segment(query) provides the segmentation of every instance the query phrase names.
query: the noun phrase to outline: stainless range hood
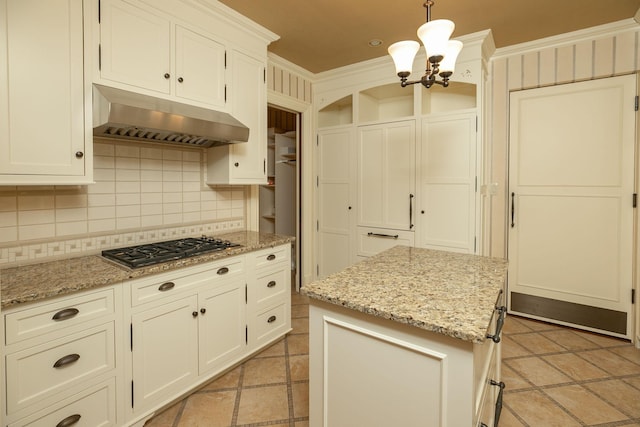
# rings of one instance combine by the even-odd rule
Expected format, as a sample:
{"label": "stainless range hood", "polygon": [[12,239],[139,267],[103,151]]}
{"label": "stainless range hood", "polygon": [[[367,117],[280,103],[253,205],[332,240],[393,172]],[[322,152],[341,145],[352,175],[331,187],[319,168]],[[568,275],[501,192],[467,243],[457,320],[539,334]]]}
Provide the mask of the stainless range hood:
{"label": "stainless range hood", "polygon": [[145,142],[152,142],[204,148],[247,141],[249,136],[249,128],[227,113],[216,111],[108,87],[94,84],[93,89],[93,135],[97,137],[124,139]]}

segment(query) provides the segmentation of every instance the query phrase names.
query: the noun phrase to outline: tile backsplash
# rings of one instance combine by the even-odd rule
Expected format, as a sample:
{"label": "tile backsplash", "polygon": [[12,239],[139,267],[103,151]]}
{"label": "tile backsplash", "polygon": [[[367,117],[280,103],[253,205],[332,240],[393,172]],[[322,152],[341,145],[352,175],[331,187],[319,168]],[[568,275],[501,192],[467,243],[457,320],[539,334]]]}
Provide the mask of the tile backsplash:
{"label": "tile backsplash", "polygon": [[83,186],[34,186],[0,187],[0,266],[71,254],[96,253],[102,249],[189,235],[212,234],[245,228],[245,186],[206,186],[206,151],[202,150],[95,139],[94,144],[94,184]]}

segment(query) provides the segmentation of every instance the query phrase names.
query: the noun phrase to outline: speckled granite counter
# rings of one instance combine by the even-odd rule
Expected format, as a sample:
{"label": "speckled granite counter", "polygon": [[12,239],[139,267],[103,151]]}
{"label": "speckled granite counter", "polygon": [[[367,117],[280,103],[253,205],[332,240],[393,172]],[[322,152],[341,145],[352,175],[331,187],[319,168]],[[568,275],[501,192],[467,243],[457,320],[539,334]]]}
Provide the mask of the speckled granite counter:
{"label": "speckled granite counter", "polygon": [[216,236],[242,245],[225,250],[136,269],[130,269],[105,259],[98,255],[73,258],[9,268],[0,269],[0,305],[3,310],[22,303],[33,302],[48,298],[64,295],[79,291],[117,283],[130,279],[163,272],[178,268],[190,266],[248,252],[292,242],[294,237],[247,231],[241,231]]}
{"label": "speckled granite counter", "polygon": [[449,336],[477,343],[484,341],[497,298],[505,283],[507,268],[507,260],[418,248],[397,246],[314,283],[303,286],[302,291],[311,298]]}

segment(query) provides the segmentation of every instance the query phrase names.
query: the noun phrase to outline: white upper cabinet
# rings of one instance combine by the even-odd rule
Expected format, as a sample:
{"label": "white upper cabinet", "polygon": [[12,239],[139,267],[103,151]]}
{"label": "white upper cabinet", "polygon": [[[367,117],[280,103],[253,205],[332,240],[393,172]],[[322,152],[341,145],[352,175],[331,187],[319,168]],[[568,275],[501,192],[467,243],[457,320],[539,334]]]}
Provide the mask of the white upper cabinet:
{"label": "white upper cabinet", "polygon": [[231,54],[231,67],[233,71],[230,93],[231,102],[233,106],[232,115],[250,129],[249,142],[211,148],[208,152],[208,165],[207,184],[266,184],[267,180],[266,163],[267,144],[265,63],[234,49]]}
{"label": "white upper cabinet", "polygon": [[35,184],[80,184],[92,182],[92,142],[90,118],[84,109],[85,101],[91,94],[85,78],[83,33],[84,29],[83,0],[0,0],[0,56],[4,59],[0,68],[0,185]]}
{"label": "white upper cabinet", "polygon": [[142,5],[138,7],[121,0],[102,0],[100,4],[100,38],[98,79],[105,83],[127,89],[140,90],[152,95],[167,95],[183,102],[199,104],[221,110],[226,107],[225,92],[225,45],[201,33],[197,33],[175,23],[164,15],[150,7]]}

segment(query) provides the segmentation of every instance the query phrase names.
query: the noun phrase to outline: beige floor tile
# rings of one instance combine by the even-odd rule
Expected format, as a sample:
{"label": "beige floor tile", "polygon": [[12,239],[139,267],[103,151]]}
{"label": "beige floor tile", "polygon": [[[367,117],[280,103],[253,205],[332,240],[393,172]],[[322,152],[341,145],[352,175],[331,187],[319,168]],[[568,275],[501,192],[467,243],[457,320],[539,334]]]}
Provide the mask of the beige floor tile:
{"label": "beige floor tile", "polygon": [[518,320],[525,326],[535,331],[545,331],[562,329],[563,327],[554,324],[536,320],[522,317],[518,317]]}
{"label": "beige floor tile", "polygon": [[237,367],[227,373],[203,386],[201,390],[217,390],[233,388],[237,388],[239,385],[239,380],[241,371],[241,367]]}
{"label": "beige floor tile", "polygon": [[503,407],[499,421],[499,427],[525,427],[515,416],[507,407]]}
{"label": "beige floor tile", "polygon": [[528,382],[521,376],[508,366],[503,363],[501,367],[501,379],[506,385],[505,389],[505,393],[512,391],[521,389],[526,388],[530,388],[533,386]]}
{"label": "beige floor tile", "polygon": [[178,425],[180,427],[226,427],[230,425],[232,420],[236,395],[236,391],[223,391],[221,392],[209,392],[192,394],[187,400]]}
{"label": "beige floor tile", "polygon": [[309,355],[294,355],[289,357],[290,375],[292,381],[300,381],[309,379]]}
{"label": "beige floor tile", "polygon": [[503,332],[507,334],[521,333],[526,332],[532,332],[533,330],[520,321],[520,318],[508,315],[505,320],[503,328]]}
{"label": "beige floor tile", "polygon": [[599,345],[582,337],[578,334],[571,330],[565,329],[559,330],[541,332],[540,334],[558,344],[568,350],[574,351],[591,349],[595,349],[599,348]]}
{"label": "beige floor tile", "polygon": [[623,380],[627,383],[631,385],[637,389],[640,390],[640,376],[636,377],[628,378],[626,378]]}
{"label": "beige floor tile", "polygon": [[628,343],[628,341],[608,336],[585,331],[576,330],[575,333],[603,347],[607,347],[618,346]]}
{"label": "beige floor tile", "polygon": [[640,390],[639,390],[620,380],[611,380],[591,383],[584,385],[590,390],[594,392],[603,399],[609,402],[618,409],[632,418],[640,418]]}
{"label": "beige floor tile", "polygon": [[295,427],[309,427],[309,421],[298,421],[300,422],[295,422]]}
{"label": "beige floor tile", "polygon": [[530,334],[520,334],[512,336],[511,339],[518,344],[522,346],[534,354],[543,354],[567,351],[564,348],[538,333],[532,333]]}
{"label": "beige floor tile", "polygon": [[245,363],[244,374],[242,382],[243,387],[249,386],[271,384],[282,383],[286,383],[286,362],[285,357],[275,357],[273,358],[266,358],[250,359]]}
{"label": "beige floor tile", "polygon": [[599,350],[595,350],[582,352],[578,353],[581,357],[609,373],[609,374],[618,376],[621,375],[631,375],[640,374],[640,365],[634,363],[606,349]]}
{"label": "beige floor tile", "polygon": [[308,417],[309,413],[309,384],[306,382],[302,383],[295,383],[291,385],[292,389],[294,416],[295,418],[304,417]]}
{"label": "beige floor tile", "polygon": [[532,354],[530,351],[523,347],[519,344],[513,341],[512,336],[507,335],[503,335],[501,340],[502,352],[502,359],[506,359],[514,357],[528,356]]}
{"label": "beige floor tile", "polygon": [[543,356],[542,358],[554,366],[560,371],[577,381],[605,378],[609,377],[609,374],[590,363],[571,353]]}
{"label": "beige floor tile", "polygon": [[572,379],[548,364],[538,357],[525,357],[527,358],[512,359],[503,362],[523,377],[527,379],[534,384],[538,386],[544,386],[548,385],[572,382]]}
{"label": "beige floor tile", "polygon": [[172,426],[183,403],[183,401],[180,401],[166,409],[145,423],[143,427],[163,427]]}
{"label": "beige floor tile", "polygon": [[309,331],[309,321],[308,317],[306,318],[293,318],[292,321],[292,331],[289,333],[293,335],[296,334],[306,333],[307,335]]}
{"label": "beige floor tile", "polygon": [[594,424],[607,423],[625,420],[629,418],[628,417],[580,385],[572,385],[562,387],[546,389],[545,392],[584,423],[593,425]]}
{"label": "beige floor tile", "polygon": [[285,340],[283,339],[268,347],[255,356],[253,358],[258,358],[278,356],[285,356],[285,348],[284,344]]}
{"label": "beige floor tile", "polygon": [[303,295],[297,292],[292,292],[291,297],[291,302],[292,306],[294,305],[309,304],[309,298],[305,295]]}
{"label": "beige floor tile", "polygon": [[247,424],[274,421],[281,421],[289,419],[288,397],[286,384],[274,386],[260,387],[243,389],[241,393],[240,402],[237,420],[238,424]]}
{"label": "beige floor tile", "polygon": [[614,348],[610,348],[609,351],[613,352],[624,358],[633,362],[640,365],[640,350],[635,348],[631,343],[627,346]]}
{"label": "beige floor tile", "polygon": [[[581,425],[546,396],[539,391],[526,391],[522,392],[505,395],[505,404],[530,426],[559,427],[577,427]],[[499,427],[504,427],[501,419]]]}
{"label": "beige floor tile", "polygon": [[308,305],[293,305],[291,308],[291,315],[292,319],[294,318],[298,318],[309,317],[309,309]]}
{"label": "beige floor tile", "polygon": [[307,354],[309,353],[309,339],[308,334],[300,334],[288,336],[287,340],[288,344],[288,351],[290,355],[294,355]]}

